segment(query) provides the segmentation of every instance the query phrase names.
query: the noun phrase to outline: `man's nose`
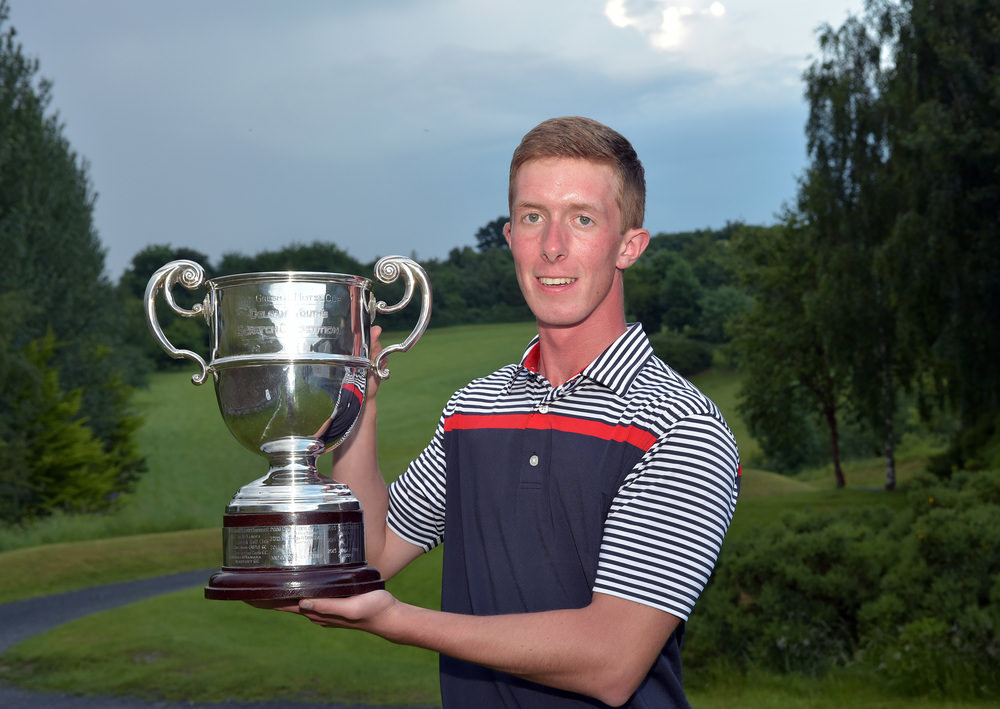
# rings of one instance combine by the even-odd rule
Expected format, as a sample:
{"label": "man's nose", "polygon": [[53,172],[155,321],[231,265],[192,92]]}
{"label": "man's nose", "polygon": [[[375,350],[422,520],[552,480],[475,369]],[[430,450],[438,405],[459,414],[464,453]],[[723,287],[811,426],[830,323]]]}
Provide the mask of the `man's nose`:
{"label": "man's nose", "polygon": [[560,225],[556,223],[550,223],[542,236],[541,245],[542,257],[551,262],[555,262],[566,255],[566,235]]}

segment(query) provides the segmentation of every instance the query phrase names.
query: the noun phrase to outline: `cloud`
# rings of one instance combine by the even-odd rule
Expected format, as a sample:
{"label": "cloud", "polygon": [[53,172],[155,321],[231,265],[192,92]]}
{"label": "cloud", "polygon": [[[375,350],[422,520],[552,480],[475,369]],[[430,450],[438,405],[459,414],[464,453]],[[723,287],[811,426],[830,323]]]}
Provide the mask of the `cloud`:
{"label": "cloud", "polygon": [[603,13],[616,28],[635,28],[647,41],[652,48],[659,50],[668,50],[680,47],[690,33],[692,23],[702,18],[716,19],[725,16],[725,6],[720,2],[696,2],[696,8],[686,4],[675,4],[669,0],[608,0]]}

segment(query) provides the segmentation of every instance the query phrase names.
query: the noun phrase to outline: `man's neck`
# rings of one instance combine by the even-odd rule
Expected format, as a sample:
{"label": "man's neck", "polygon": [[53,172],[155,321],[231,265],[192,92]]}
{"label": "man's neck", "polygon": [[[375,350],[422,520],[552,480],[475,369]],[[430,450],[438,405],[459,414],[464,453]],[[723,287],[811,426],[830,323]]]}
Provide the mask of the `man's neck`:
{"label": "man's neck", "polygon": [[611,327],[591,328],[581,325],[570,327],[548,327],[539,323],[539,372],[555,387],[564,383],[584,369],[626,331],[626,324],[623,316],[620,322]]}

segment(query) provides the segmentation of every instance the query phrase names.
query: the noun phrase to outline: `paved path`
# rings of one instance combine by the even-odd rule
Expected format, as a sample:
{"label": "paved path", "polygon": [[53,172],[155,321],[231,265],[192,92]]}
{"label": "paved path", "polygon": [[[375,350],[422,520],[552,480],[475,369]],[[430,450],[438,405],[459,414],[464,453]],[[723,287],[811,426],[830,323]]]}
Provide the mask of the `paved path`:
{"label": "paved path", "polygon": [[[0,655],[17,642],[80,617],[162,594],[202,584],[217,568],[113,584],[4,604],[0,604]],[[0,682],[0,706],[4,709],[291,709],[374,709],[357,705],[280,702],[239,702],[203,703],[152,701],[128,697],[88,697],[61,693],[31,692]]]}

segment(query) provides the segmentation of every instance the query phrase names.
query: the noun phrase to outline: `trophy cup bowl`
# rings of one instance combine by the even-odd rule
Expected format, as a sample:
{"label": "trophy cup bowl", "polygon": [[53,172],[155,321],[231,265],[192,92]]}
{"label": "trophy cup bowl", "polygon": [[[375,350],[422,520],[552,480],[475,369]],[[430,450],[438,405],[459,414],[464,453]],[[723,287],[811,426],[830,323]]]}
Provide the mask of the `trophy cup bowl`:
{"label": "trophy cup bowl", "polygon": [[[267,458],[269,469],[264,476],[240,488],[227,506],[223,519],[223,563],[204,589],[206,598],[226,600],[266,600],[348,596],[385,587],[379,572],[366,564],[362,505],[346,485],[319,474],[315,459],[341,444],[351,433],[363,407],[369,372],[383,380],[390,375],[385,363],[389,354],[410,349],[426,329],[431,309],[431,294],[425,271],[409,258],[388,255],[376,264],[375,277],[384,284],[404,276],[404,297],[392,307],[374,299],[371,280],[353,275],[299,271],[248,273],[205,280],[204,268],[190,260],[171,261],[153,274],[147,286],[144,303],[150,331],[170,357],[191,359],[201,367],[191,382],[202,385],[211,374],[221,415],[231,433],[244,447]],[[210,330],[210,356],[208,361],[193,351],[174,347],[161,330],[155,309],[159,292],[173,312],[184,317],[203,316]],[[418,285],[421,291],[421,309],[416,326],[402,343],[386,346],[373,362],[370,356],[370,326],[376,314],[397,312],[409,303]],[[189,309],[177,305],[172,290],[177,283],[190,290],[206,287],[205,299]]]}

